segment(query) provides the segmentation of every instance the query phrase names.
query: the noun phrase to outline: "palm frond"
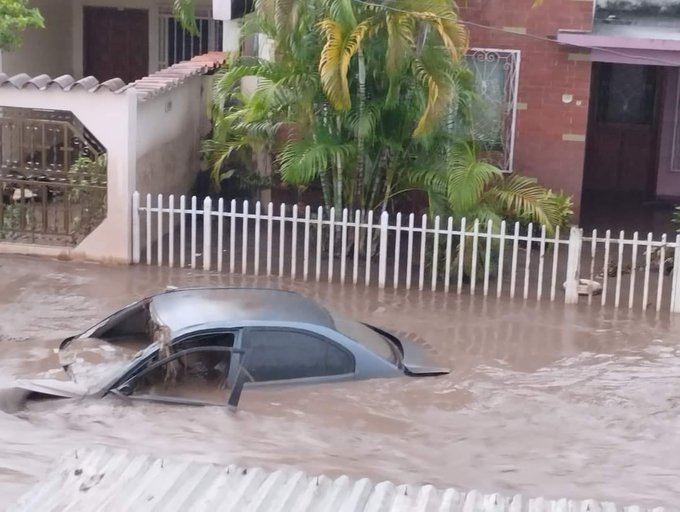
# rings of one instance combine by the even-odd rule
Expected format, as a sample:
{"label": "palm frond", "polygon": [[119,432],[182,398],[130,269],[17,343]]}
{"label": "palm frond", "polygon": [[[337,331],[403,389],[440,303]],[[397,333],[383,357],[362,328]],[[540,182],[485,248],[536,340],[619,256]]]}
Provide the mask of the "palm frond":
{"label": "palm frond", "polygon": [[431,52],[425,53],[419,58],[414,61],[414,65],[418,79],[426,86],[427,94],[427,101],[425,109],[420,118],[413,134],[416,138],[427,135],[441,120],[448,111],[456,93],[455,85],[448,66],[440,66],[444,63],[437,57],[437,50],[433,48]]}
{"label": "palm frond", "polygon": [[546,230],[550,233],[554,232],[555,227],[560,223],[554,202],[550,200],[550,193],[542,186],[538,184],[536,179],[524,176],[515,175],[497,182],[488,192],[488,196],[510,217],[527,219],[546,226]]}
{"label": "palm frond", "polygon": [[322,87],[333,107],[339,110],[349,109],[351,105],[348,76],[347,76],[351,58],[355,55],[370,27],[369,22],[365,21],[357,25],[347,33],[338,22],[331,19],[324,19],[318,24],[325,38],[326,42],[321,52],[321,57],[319,63],[319,69]]}
{"label": "palm frond", "polygon": [[387,34],[386,65],[386,69],[389,81],[389,86],[386,99],[387,104],[391,104],[395,102],[399,96],[401,72],[413,57],[415,41],[415,22],[413,18],[403,13],[388,13],[385,18],[385,22]]}
{"label": "palm frond", "polygon": [[400,13],[388,13],[385,18],[385,22],[387,35],[386,70],[391,75],[395,75],[400,72],[410,59],[413,53],[414,43],[415,20],[410,15]]}
{"label": "palm frond", "polygon": [[339,144],[330,139],[322,140],[312,137],[288,141],[277,158],[281,175],[285,182],[300,185],[307,185],[320,175],[328,170],[339,159],[344,160],[350,157],[354,148],[354,144],[343,143]]}
{"label": "palm frond", "polygon": [[173,16],[179,21],[181,25],[186,31],[195,36],[199,34],[196,16],[196,11],[195,0],[173,0]]}
{"label": "palm frond", "polygon": [[474,206],[479,204],[482,196],[490,183],[502,176],[501,171],[492,165],[478,159],[474,147],[469,144],[458,144],[451,154],[451,166],[448,173],[447,188],[447,196],[453,209],[462,215],[466,215]]}

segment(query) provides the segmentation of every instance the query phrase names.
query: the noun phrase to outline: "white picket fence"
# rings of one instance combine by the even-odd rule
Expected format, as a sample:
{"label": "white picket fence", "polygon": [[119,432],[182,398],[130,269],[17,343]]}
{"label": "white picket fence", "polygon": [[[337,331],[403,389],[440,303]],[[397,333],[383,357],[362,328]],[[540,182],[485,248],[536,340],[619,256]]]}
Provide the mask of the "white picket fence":
{"label": "white picket fence", "polygon": [[[197,197],[146,195],[144,201],[136,191],[133,196],[133,262],[214,270],[232,273],[287,277],[346,284],[438,291],[551,301],[562,300],[570,305],[582,301],[617,307],[680,311],[680,270],[666,260],[680,261],[680,236],[669,242],[664,235],[655,241],[651,233],[642,238],[635,232],[630,239],[622,232],[615,236],[608,230],[602,236],[595,230],[587,238],[579,227],[547,237],[545,227],[482,223],[465,219],[456,223],[450,218],[366,212],[343,210],[339,212],[293,206],[230,201],[227,205],[221,198],[216,204],[208,197],[199,204]],[[355,240],[371,240],[371,250],[363,250]],[[584,279],[597,282],[600,289],[595,291]]]}

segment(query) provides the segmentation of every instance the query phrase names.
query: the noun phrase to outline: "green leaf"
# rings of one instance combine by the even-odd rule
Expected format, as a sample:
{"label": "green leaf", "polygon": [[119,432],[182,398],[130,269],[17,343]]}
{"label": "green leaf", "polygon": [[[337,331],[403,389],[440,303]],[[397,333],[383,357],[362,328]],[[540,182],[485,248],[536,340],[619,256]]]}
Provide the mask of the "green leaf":
{"label": "green leaf", "polygon": [[196,18],[196,13],[195,0],[173,0],[173,15],[180,23],[180,24],[186,31],[195,36],[199,34],[198,26]]}
{"label": "green leaf", "polygon": [[0,51],[13,51],[21,45],[21,34],[28,28],[44,28],[44,19],[37,8],[30,8],[27,0],[0,0]]}

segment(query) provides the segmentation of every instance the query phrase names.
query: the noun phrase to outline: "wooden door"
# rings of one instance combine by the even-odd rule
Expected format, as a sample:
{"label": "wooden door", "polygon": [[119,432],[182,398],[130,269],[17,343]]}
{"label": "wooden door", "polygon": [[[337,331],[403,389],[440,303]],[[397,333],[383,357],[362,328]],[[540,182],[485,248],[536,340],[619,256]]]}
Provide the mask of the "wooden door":
{"label": "wooden door", "polygon": [[658,115],[660,80],[659,67],[652,66],[601,63],[594,65],[584,181],[584,192],[606,192],[614,194],[634,195],[646,198],[653,196],[656,182]]}
{"label": "wooden door", "polygon": [[84,29],[84,71],[85,77],[91,75],[101,81],[117,77],[128,83],[132,82],[149,74],[149,24],[148,11],[139,9],[123,9],[103,7],[84,7],[83,17]]}

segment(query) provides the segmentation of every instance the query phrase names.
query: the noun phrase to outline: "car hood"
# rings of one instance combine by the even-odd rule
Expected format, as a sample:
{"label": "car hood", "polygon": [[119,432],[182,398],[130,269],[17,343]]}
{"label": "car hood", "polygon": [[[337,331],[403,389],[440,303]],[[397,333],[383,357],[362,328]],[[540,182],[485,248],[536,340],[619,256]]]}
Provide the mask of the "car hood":
{"label": "car hood", "polygon": [[65,381],[53,379],[22,379],[14,382],[13,387],[19,389],[35,393],[61,398],[77,398],[86,396],[88,391],[86,388],[72,381]]}
{"label": "car hood", "polygon": [[88,394],[96,393],[101,390],[103,386],[125,371],[132,361],[139,357],[141,352],[96,338],[84,338],[76,337],[67,344],[63,344],[59,351],[59,360],[62,367],[70,379],[79,386],[87,390]]}
{"label": "car hood", "polygon": [[433,364],[432,359],[432,354],[421,345],[410,339],[410,335],[370,326],[375,331],[391,339],[394,343],[398,345],[402,353],[402,363],[407,374],[415,376],[434,376],[447,374],[451,372],[450,368],[439,367]]}

